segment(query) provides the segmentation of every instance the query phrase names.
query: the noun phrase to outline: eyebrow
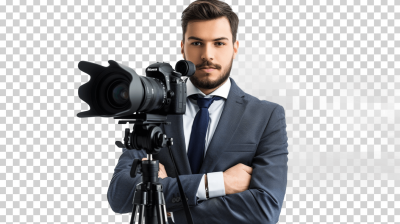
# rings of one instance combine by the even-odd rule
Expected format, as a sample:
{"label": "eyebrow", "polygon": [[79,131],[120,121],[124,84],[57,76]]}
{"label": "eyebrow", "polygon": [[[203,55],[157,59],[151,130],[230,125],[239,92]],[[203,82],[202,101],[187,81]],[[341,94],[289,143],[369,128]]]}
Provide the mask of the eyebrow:
{"label": "eyebrow", "polygon": [[[226,40],[230,40],[228,38],[224,37],[220,37],[215,39],[212,41]],[[192,39],[195,40],[203,41],[203,40],[197,37],[191,36],[187,39],[190,40]]]}

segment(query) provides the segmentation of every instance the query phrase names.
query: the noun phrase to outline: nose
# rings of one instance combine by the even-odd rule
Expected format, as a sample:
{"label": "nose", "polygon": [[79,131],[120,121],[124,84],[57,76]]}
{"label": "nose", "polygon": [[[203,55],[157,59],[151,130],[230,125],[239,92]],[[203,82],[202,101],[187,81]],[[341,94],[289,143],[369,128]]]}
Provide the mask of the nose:
{"label": "nose", "polygon": [[212,61],[214,57],[214,51],[213,46],[212,44],[214,43],[209,43],[208,45],[207,43],[203,49],[201,56],[201,59],[204,60],[208,60]]}

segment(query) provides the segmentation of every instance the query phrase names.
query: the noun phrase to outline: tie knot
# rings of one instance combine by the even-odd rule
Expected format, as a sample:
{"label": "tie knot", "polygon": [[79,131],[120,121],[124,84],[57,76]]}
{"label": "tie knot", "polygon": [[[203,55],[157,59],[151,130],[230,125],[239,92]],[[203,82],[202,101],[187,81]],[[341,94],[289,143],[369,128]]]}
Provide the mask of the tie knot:
{"label": "tie knot", "polygon": [[214,96],[211,98],[207,98],[201,97],[197,94],[189,96],[191,98],[195,100],[197,100],[197,104],[199,107],[200,108],[209,108],[211,104],[212,104],[214,100],[219,100],[224,98],[218,96]]}

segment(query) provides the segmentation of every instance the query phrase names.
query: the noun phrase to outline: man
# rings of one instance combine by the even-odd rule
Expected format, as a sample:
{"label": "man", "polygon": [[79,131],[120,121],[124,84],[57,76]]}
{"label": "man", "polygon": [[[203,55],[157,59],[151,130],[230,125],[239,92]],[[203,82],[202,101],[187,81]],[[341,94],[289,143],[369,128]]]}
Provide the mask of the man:
{"label": "man", "polygon": [[[165,134],[174,139],[172,151],[182,185],[195,223],[274,223],[278,222],[287,184],[287,161],[288,149],[284,108],[278,104],[267,101],[262,101],[242,91],[233,79],[229,77],[233,60],[237,54],[239,43],[236,39],[238,20],[236,15],[225,2],[213,0],[192,2],[182,14],[183,39],[181,45],[181,52],[185,60],[193,62],[196,66],[196,72],[190,79],[186,79],[187,91],[187,106],[185,115],[167,115],[171,125],[161,125]],[[132,200],[136,185],[141,182],[141,177],[131,178],[129,174],[133,159],[145,159],[146,155],[144,150],[124,150],[115,169],[108,193],[108,198],[111,208],[118,213],[127,213],[132,211]],[[162,185],[167,209],[175,223],[187,223],[171,158],[166,147],[153,157],[160,162],[159,181]]]}

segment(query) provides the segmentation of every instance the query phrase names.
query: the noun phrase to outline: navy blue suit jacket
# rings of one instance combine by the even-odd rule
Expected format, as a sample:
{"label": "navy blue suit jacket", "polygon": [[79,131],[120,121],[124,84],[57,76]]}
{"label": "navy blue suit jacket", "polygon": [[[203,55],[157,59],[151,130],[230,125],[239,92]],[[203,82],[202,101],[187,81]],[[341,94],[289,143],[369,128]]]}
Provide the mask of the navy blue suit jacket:
{"label": "navy blue suit jacket", "polygon": [[[168,115],[168,120],[172,124],[161,126],[167,136],[173,138],[172,152],[189,205],[193,219],[196,224],[203,223],[231,223],[274,224],[278,222],[287,184],[288,140],[286,130],[285,110],[282,106],[276,103],[258,99],[242,91],[231,77],[231,88],[218,124],[205,156],[199,174],[192,174],[185,147],[183,128],[182,115]],[[144,150],[130,150],[124,149],[120,157],[109,186],[107,197],[112,210],[117,213],[128,213],[132,211],[132,201],[136,185],[141,182],[141,175],[131,178],[129,174],[133,160],[145,158],[146,154]],[[239,163],[242,163],[253,168],[249,189],[239,193],[197,201],[196,195],[203,173],[224,171]],[[173,212],[175,223],[186,223],[185,215],[182,204],[172,162],[167,148],[163,148],[160,152],[152,157],[157,160],[165,166],[168,177],[159,180],[162,185],[167,211]]]}

